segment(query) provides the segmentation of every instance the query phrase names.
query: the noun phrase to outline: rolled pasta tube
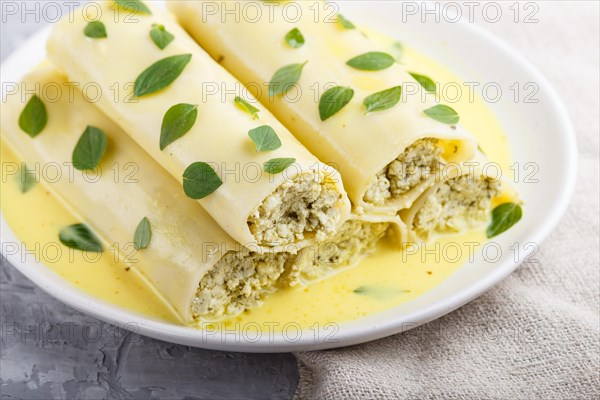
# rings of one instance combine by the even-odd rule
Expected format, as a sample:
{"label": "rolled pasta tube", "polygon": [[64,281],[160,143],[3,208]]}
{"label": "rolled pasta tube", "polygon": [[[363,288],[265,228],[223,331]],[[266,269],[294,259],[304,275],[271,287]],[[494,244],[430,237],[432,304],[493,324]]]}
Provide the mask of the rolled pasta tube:
{"label": "rolled pasta tube", "polygon": [[[383,55],[390,65],[381,70],[361,70],[347,65],[348,60],[381,49],[357,29],[346,29],[332,12],[332,4],[322,1],[304,1],[284,3],[254,2],[251,14],[243,12],[245,2],[169,1],[168,6],[182,25],[203,48],[252,90],[257,97],[297,136],[304,145],[322,160],[332,163],[340,172],[350,199],[358,211],[390,212],[409,207],[416,198],[434,183],[435,172],[441,163],[466,161],[475,155],[476,142],[460,125],[441,123],[427,116],[423,111],[435,105],[428,98],[422,99],[423,89],[401,65]],[[268,84],[277,86],[290,81],[277,76],[276,71],[291,65],[301,76],[286,94],[274,94],[267,89]],[[346,96],[353,90],[351,100],[333,115],[320,112],[321,103],[342,105],[344,95],[326,97],[326,90],[335,86],[344,88]],[[389,97],[369,100],[370,107],[395,104],[390,109],[368,112],[364,103],[369,96],[394,88]],[[411,91],[418,90],[420,95],[403,96],[396,90],[400,86],[405,94],[409,84]],[[400,103],[394,104],[394,93],[400,96]]]}
{"label": "rolled pasta tube", "polygon": [[441,179],[418,198],[410,208],[400,212],[400,216],[407,229],[405,240],[427,240],[436,235],[469,231],[484,227],[489,221],[494,198],[501,194],[502,186],[500,177],[485,172],[498,171],[497,167],[488,169],[489,161],[479,152],[474,159],[460,164],[448,165],[441,173]]}
{"label": "rolled pasta tube", "polygon": [[[235,242],[198,203],[186,197],[179,189],[179,184],[124,132],[93,105],[52,66],[47,63],[33,70],[18,86],[18,91],[7,96],[3,103],[1,123],[2,138],[30,167],[50,165],[61,168],[60,179],[45,181],[46,186],[79,218],[93,229],[104,242],[116,247],[123,261],[139,271],[185,323],[191,325],[201,321],[217,320],[259,305],[267,294],[283,287],[330,275],[335,265],[352,266],[372,250],[386,229],[398,230],[401,224],[399,219],[381,216],[348,218],[334,237],[326,243],[336,242],[341,250],[333,261],[307,257],[308,247],[298,253],[280,252],[252,252]],[[79,171],[71,167],[74,149],[88,125],[102,130],[107,139],[107,149],[94,171]],[[47,122],[41,131],[33,138],[26,135],[19,123],[20,116],[32,97],[32,91],[37,91],[46,111]],[[134,231],[143,217],[148,219],[152,233],[149,245],[133,254]],[[135,171],[134,175],[115,177],[115,171]],[[358,241],[352,236],[358,231],[362,236]]]}
{"label": "rolled pasta tube", "polygon": [[[136,13],[120,9],[116,2],[98,2],[95,6],[76,10],[53,27],[47,46],[48,56],[71,80],[88,89],[93,86],[100,93],[94,100],[99,108],[112,119],[161,165],[182,183],[188,195],[199,200],[203,207],[229,235],[252,250],[260,251],[271,249],[292,251],[331,236],[344,221],[351,208],[337,170],[320,162],[302,145],[267,110],[260,110],[256,119],[235,105],[235,96],[244,92],[243,86],[204,52],[170,16],[145,3],[151,13]],[[169,111],[177,104],[188,108],[188,120],[178,119],[172,125],[180,137],[161,148],[165,136],[161,133]],[[174,36],[162,50],[151,36],[153,28]],[[106,37],[89,37],[87,31],[91,18],[102,24]],[[257,129],[263,135],[252,141],[249,133]],[[245,98],[251,103],[258,103],[249,95]],[[190,109],[197,105],[195,118]],[[181,132],[182,126],[189,130]]]}
{"label": "rolled pasta tube", "polygon": [[[73,90],[70,98],[65,78],[50,65],[46,63],[27,76],[19,86],[19,91],[8,96],[3,103],[1,123],[2,137],[16,153],[30,166],[39,165],[41,170],[47,164],[61,169],[60,179],[45,180],[46,186],[70,209],[108,243],[116,245],[122,258],[140,271],[174,308],[184,322],[193,322],[191,307],[198,283],[204,274],[216,264],[226,252],[235,249],[236,242],[220,228],[198,203],[188,198],[181,192],[178,183],[112,122],[93,105],[85,101],[79,91]],[[103,130],[107,140],[107,150],[95,171],[80,171],[72,167],[72,154],[87,125]],[[48,123],[37,136],[31,139],[19,126],[19,117],[32,94],[24,98],[25,94],[37,87],[40,92],[39,97],[45,105]],[[150,221],[152,235],[148,248],[137,251],[133,249],[134,233],[138,224],[145,217]],[[119,178],[114,173],[115,169],[120,171]]]}

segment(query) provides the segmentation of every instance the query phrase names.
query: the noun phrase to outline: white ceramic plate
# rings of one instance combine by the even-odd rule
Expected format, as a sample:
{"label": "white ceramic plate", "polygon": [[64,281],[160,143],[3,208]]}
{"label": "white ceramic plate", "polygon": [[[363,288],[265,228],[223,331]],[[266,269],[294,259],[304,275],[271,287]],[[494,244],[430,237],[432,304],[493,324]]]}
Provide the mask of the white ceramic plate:
{"label": "white ceramic plate", "polygon": [[[481,254],[439,286],[411,302],[359,320],[342,324],[335,330],[331,327],[297,333],[292,329],[287,335],[277,334],[248,335],[207,332],[150,319],[97,299],[79,290],[47,268],[20,260],[17,256],[7,256],[8,261],[41,288],[57,299],[87,314],[147,336],[171,342],[198,347],[233,351],[274,352],[324,349],[361,343],[398,333],[443,316],[480,295],[501,281],[531,254],[556,225],[568,205],[576,178],[576,145],[569,118],[557,95],[543,76],[506,45],[473,24],[457,23],[421,24],[416,17],[400,25],[397,18],[402,12],[401,2],[370,2],[344,2],[344,14],[365,25],[375,27],[396,38],[410,38],[407,43],[432,56],[463,77],[483,82],[497,82],[505,89],[515,82],[534,82],[539,86],[538,103],[523,105],[506,96],[492,106],[509,137],[514,161],[521,164],[535,163],[538,167],[536,184],[518,182],[516,187],[525,204],[522,222],[494,240],[503,252],[496,262],[484,261]],[[5,82],[17,82],[24,73],[43,59],[45,54],[44,45],[50,29],[45,29],[34,36],[2,64],[3,91]],[[5,244],[18,241],[1,216],[1,238],[3,249]],[[516,242],[519,252],[514,251]]]}

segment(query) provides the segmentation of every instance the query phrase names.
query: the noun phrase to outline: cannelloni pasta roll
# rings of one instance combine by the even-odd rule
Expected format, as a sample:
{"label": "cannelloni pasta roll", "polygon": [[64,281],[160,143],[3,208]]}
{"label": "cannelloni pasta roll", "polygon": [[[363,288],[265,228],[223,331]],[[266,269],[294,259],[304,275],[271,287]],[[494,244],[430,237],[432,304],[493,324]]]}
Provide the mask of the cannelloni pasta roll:
{"label": "cannelloni pasta roll", "polygon": [[442,163],[469,160],[477,149],[474,139],[456,123],[441,123],[424,112],[436,105],[420,95],[405,96],[409,83],[412,90],[420,85],[404,68],[340,15],[332,14],[334,8],[325,1],[269,2],[254,2],[251,11],[244,12],[244,2],[170,1],[168,6],[182,25],[203,48],[252,90],[259,99],[320,159],[333,165],[340,171],[350,199],[359,211],[394,212],[410,206],[415,199],[434,183],[435,172]]}
{"label": "cannelloni pasta roll", "polygon": [[212,59],[166,14],[153,7],[151,3],[124,2],[136,8],[137,12],[122,8],[115,2],[97,2],[95,6],[76,10],[55,25],[47,44],[48,56],[63,73],[82,87],[100,109],[112,119],[161,165],[182,183],[186,195],[196,199],[221,227],[237,241],[256,251],[271,249],[293,251],[331,236],[348,216],[350,204],[337,171],[322,163],[291,135],[289,131],[249,95],[245,95],[243,86]]}
{"label": "cannelloni pasta roll", "polygon": [[[136,259],[135,265],[174,308],[185,322],[192,321],[191,303],[197,286],[203,275],[216,264],[227,251],[235,249],[235,241],[221,229],[196,201],[186,198],[176,181],[110,120],[91,104],[86,101],[78,90],[74,90],[70,99],[66,78],[58,73],[51,65],[46,64],[28,75],[19,87],[19,91],[8,96],[3,103],[1,125],[2,137],[9,145],[29,166],[50,164],[61,167],[60,179],[47,181],[47,187],[106,242],[117,244],[121,255],[127,262]],[[106,137],[107,147],[99,165],[92,171],[78,171],[72,164],[74,149],[88,126],[101,130]],[[46,108],[47,123],[41,132],[32,138],[23,131],[19,123],[20,115],[33,96],[23,96],[36,88],[40,91],[39,98]],[[151,229],[151,240],[148,247],[134,252],[132,245],[137,225],[144,217],[148,219]],[[115,168],[121,171],[118,179],[114,173]]]}
{"label": "cannelloni pasta roll", "polygon": [[[372,250],[388,229],[396,232],[403,223],[391,217],[353,217],[345,221],[334,237],[323,243],[302,249],[299,253],[269,251],[260,253],[241,246],[223,230],[197,202],[185,196],[178,182],[113,122],[100,111],[76,89],[50,64],[46,63],[29,74],[13,93],[7,96],[3,103],[1,124],[2,138],[29,166],[53,164],[62,168],[60,178],[46,181],[46,185],[85,225],[90,227],[105,243],[118,250],[122,260],[139,271],[186,324],[232,316],[259,304],[267,294],[281,288],[324,277],[341,268],[352,266]],[[76,151],[85,135],[92,129],[105,139],[105,149],[93,170],[79,170]],[[142,219],[147,219],[151,235],[145,246],[134,252],[135,233]],[[21,119],[33,103],[38,104],[37,114],[29,109],[29,116],[32,122],[46,120],[32,137],[28,124]],[[86,147],[93,154],[94,144],[88,140]],[[115,170],[135,173],[115,175]],[[42,103],[45,118],[39,118]]]}

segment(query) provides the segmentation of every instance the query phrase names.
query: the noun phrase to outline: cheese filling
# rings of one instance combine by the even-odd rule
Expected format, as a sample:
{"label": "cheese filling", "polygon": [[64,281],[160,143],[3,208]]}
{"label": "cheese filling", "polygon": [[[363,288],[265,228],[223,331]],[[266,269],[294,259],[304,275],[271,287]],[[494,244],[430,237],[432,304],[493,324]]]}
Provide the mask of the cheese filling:
{"label": "cheese filling", "polygon": [[195,318],[202,317],[213,319],[226,315],[234,315],[259,304],[264,295],[273,290],[274,285],[284,270],[286,262],[290,259],[290,253],[271,253],[259,254],[245,250],[227,252],[202,279],[197,290],[196,295],[192,303],[192,313]]}
{"label": "cheese filling", "polygon": [[194,318],[199,319],[214,320],[224,316],[235,315],[260,304],[265,296],[278,288],[306,283],[326,276],[338,269],[351,266],[363,257],[374,251],[377,241],[383,237],[389,227],[389,223],[372,223],[350,220],[343,225],[332,240],[302,250],[296,254],[284,252],[259,254],[247,250],[227,252],[201,280],[191,307]]}
{"label": "cheese filling", "polygon": [[287,271],[285,279],[291,286],[308,282],[323,278],[340,269],[351,266],[365,256],[369,255],[375,250],[377,242],[385,235],[390,225],[388,222],[372,223],[356,220],[350,220],[343,225],[333,239],[308,248],[302,249]]}
{"label": "cheese filling", "polygon": [[363,200],[367,203],[378,206],[385,204],[385,202],[402,196],[423,182],[431,176],[439,171],[443,161],[442,155],[444,150],[440,145],[439,140],[430,138],[425,138],[417,141],[410,146],[401,154],[381,171],[375,177],[363,196]]}
{"label": "cheese filling", "polygon": [[334,182],[328,179],[322,179],[322,175],[318,173],[306,173],[287,180],[260,204],[249,217],[248,224],[251,231],[258,244],[266,246],[281,246],[296,243],[303,240],[307,237],[313,237],[318,241],[322,241],[333,234],[341,217],[340,210],[337,206],[341,200],[342,196]]}
{"label": "cheese filling", "polygon": [[438,187],[433,195],[429,196],[415,216],[413,222],[413,229],[420,237],[427,239],[432,232],[447,233],[463,231],[467,229],[472,229],[488,221],[492,204],[492,199],[500,193],[500,181],[485,177],[474,178],[469,175],[463,175],[446,181]]}

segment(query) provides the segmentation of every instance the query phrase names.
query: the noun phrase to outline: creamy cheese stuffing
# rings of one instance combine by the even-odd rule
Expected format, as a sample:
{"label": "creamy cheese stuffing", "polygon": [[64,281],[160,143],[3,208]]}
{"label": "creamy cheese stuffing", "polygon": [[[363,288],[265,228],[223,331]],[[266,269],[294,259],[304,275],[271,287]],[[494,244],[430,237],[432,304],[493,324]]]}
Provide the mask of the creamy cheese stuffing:
{"label": "creamy cheese stuffing", "polygon": [[213,319],[229,314],[234,315],[239,313],[246,309],[257,305],[265,294],[272,290],[275,283],[285,269],[285,264],[290,258],[290,253],[269,253],[263,254],[253,253],[245,251],[232,251],[225,254],[219,261],[202,279],[197,290],[196,295],[192,303],[192,312],[195,317],[208,316]]}
{"label": "creamy cheese stuffing", "polygon": [[282,184],[258,206],[248,219],[249,227],[258,244],[269,246],[281,246],[296,243],[305,239],[306,235],[313,235],[317,241],[322,241],[333,234],[341,217],[339,208],[337,206],[341,200],[341,195],[334,182],[323,178],[320,173],[308,174],[298,175]]}
{"label": "creamy cheese stuffing", "polygon": [[279,287],[292,286],[321,278],[332,273],[336,269],[351,266],[361,258],[374,250],[378,240],[384,236],[389,225],[388,223],[369,223],[353,220],[344,223],[333,239],[302,250],[298,254],[286,253],[267,253],[262,255],[248,251],[228,252],[219,261],[201,280],[191,307],[194,318],[201,319],[214,320],[224,316],[231,316],[258,305],[265,296]]}
{"label": "creamy cheese stuffing", "polygon": [[442,155],[443,149],[439,144],[439,140],[431,138],[425,138],[417,141],[410,146],[401,154],[381,171],[376,176],[364,194],[363,200],[367,203],[379,206],[384,204],[387,201],[401,196],[423,182],[430,176],[438,171],[443,161]]}
{"label": "creamy cheese stuffing", "polygon": [[438,187],[433,195],[429,196],[425,202],[416,214],[413,221],[413,229],[420,237],[427,239],[432,232],[446,233],[451,232],[457,232],[473,228],[488,221],[491,209],[492,199],[500,193],[500,181],[485,177],[474,178],[469,175],[463,175],[456,178],[451,179]]}
{"label": "creamy cheese stuffing", "polygon": [[339,269],[351,266],[361,258],[370,254],[375,250],[377,242],[385,235],[390,225],[389,223],[369,223],[357,220],[349,220],[340,229],[333,240],[310,247],[301,250],[286,272],[285,280],[292,286],[302,284],[322,278]]}

